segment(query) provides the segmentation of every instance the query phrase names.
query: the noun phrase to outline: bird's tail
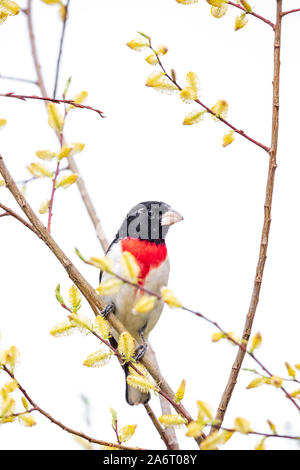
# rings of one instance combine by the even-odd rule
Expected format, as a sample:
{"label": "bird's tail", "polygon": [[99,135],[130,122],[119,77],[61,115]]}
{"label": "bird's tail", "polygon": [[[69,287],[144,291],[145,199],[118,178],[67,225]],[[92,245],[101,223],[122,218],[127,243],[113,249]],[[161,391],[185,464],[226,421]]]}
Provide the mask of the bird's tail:
{"label": "bird's tail", "polygon": [[[126,399],[127,403],[131,405],[146,404],[150,399],[150,394],[149,392],[145,393],[139,390],[128,385],[127,380],[126,381]],[[124,368],[126,379],[129,374],[128,366],[125,363]]]}

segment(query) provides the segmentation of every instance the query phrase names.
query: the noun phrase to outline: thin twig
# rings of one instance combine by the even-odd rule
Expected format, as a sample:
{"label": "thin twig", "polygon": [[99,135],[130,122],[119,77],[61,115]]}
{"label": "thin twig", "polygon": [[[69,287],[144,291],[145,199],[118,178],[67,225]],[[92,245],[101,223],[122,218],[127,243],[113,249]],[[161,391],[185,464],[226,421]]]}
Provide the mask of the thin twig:
{"label": "thin twig", "polygon": [[300,8],[296,9],[295,9],[283,12],[281,14],[282,17],[287,15],[290,14],[298,12],[300,12]]}
{"label": "thin twig", "polygon": [[16,81],[28,83],[36,85],[38,85],[38,82],[33,80],[19,77],[9,76],[1,74],[0,75],[0,79]]}
{"label": "thin twig", "polygon": [[246,13],[251,15],[271,26],[274,31],[275,29],[275,24],[269,20],[262,16],[258,14],[253,11],[250,12],[246,10],[240,5],[236,3],[230,1],[226,2],[230,5],[239,9]]}
{"label": "thin twig", "polygon": [[[235,132],[254,144],[261,148],[267,152],[269,152],[270,148],[251,137],[247,134],[241,129],[239,129],[225,119],[218,117],[217,119],[230,128]],[[157,59],[158,63],[165,75],[181,92],[182,88],[173,76],[167,72],[159,56],[153,47],[152,48],[151,39],[149,39],[149,47],[153,52]],[[192,100],[205,109],[211,115],[215,116],[215,113],[208,106],[198,99]]]}
{"label": "thin twig", "polygon": [[[268,173],[266,187],[266,193],[264,205],[264,218],[259,255],[251,300],[244,327],[242,339],[246,345],[250,337],[253,323],[258,304],[267,253],[271,220],[271,213],[275,173],[277,165],[277,150],[279,122],[279,89],[280,67],[280,52],[282,9],[282,0],[276,0],[277,6],[276,22],[274,44],[274,69],[273,92],[273,96],[272,137]],[[246,352],[243,348],[239,348],[237,355],[219,405],[216,417],[221,426],[236,383]]]}
{"label": "thin twig", "polygon": [[[272,437],[288,439],[295,440],[299,440],[300,442],[300,436],[296,436],[286,435],[274,433],[266,433],[254,431],[250,431],[246,433],[248,434],[246,435],[256,435],[268,438],[272,438]],[[219,428],[225,431],[234,433],[236,430],[234,428],[232,429],[224,427],[221,427]]]}
{"label": "thin twig", "polygon": [[5,211],[5,215],[11,216],[18,220],[20,222],[33,232],[40,238],[41,238],[39,232],[29,223],[11,209],[4,205],[5,204],[0,203],[0,208],[4,210]]}
{"label": "thin twig", "polygon": [[103,112],[98,109],[94,108],[90,106],[77,103],[76,104],[73,100],[59,99],[50,98],[46,96],[42,96],[30,95],[25,95],[17,94],[13,92],[11,92],[4,94],[0,94],[1,97],[15,98],[20,100],[25,101],[28,99],[36,100],[40,100],[54,103],[59,104],[61,103],[68,104],[77,108],[85,109],[93,111],[100,115],[103,119],[104,117]]}
{"label": "thin twig", "polygon": [[30,40],[31,50],[35,68],[37,76],[38,85],[40,89],[43,96],[47,96],[46,89],[41,71],[41,67],[38,58],[36,45],[34,33],[33,31],[32,16],[31,10],[32,6],[32,0],[28,0],[27,5],[27,21]]}
{"label": "thin twig", "polygon": [[55,81],[53,94],[53,98],[56,98],[56,95],[58,82],[60,67],[61,59],[63,48],[64,39],[65,35],[66,25],[68,17],[68,11],[70,0],[67,0],[67,2],[65,6],[65,10],[62,28],[62,30],[60,42],[59,51],[56,68]]}
{"label": "thin twig", "polygon": [[145,450],[145,449],[134,447],[136,448],[126,446],[119,444],[109,442],[93,438],[79,431],[70,428],[54,418],[47,412],[36,404],[16,378],[12,372],[4,365],[2,365],[3,370],[10,376],[12,380],[17,381],[19,389],[27,400],[33,407],[37,411],[44,416],[50,421],[65,431],[71,434],[76,435],[92,443],[98,444],[104,446],[111,447],[115,447],[120,449],[129,450]]}

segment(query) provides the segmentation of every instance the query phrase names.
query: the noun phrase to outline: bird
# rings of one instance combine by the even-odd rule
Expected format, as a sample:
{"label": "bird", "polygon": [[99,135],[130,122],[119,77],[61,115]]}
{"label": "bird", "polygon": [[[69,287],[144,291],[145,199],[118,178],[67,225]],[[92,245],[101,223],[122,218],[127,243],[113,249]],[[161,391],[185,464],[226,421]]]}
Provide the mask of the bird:
{"label": "bird", "polygon": [[[106,252],[106,256],[113,262],[114,272],[120,276],[124,275],[121,264],[122,253],[128,252],[133,255],[140,269],[138,279],[139,284],[150,291],[159,294],[162,287],[167,286],[169,276],[170,264],[165,239],[170,226],[184,219],[182,215],[163,202],[159,201],[145,201],[134,206],[127,214],[120,228]],[[144,292],[142,290],[125,283],[121,287],[117,293],[107,295],[102,297],[107,306],[101,312],[104,317],[113,312],[123,324],[127,330],[139,344],[136,350],[136,360],[140,360],[147,350],[147,341],[149,334],[156,324],[162,312],[164,304],[162,300],[157,300],[153,310],[147,313],[137,314],[133,311],[135,305]],[[150,394],[141,391],[128,385],[126,380],[126,402],[131,405],[146,404],[150,398]],[[117,347],[118,341],[118,333],[113,329],[110,341],[112,346]],[[110,278],[111,273],[100,271],[100,284]],[[123,364],[126,377],[129,373],[127,364]]]}

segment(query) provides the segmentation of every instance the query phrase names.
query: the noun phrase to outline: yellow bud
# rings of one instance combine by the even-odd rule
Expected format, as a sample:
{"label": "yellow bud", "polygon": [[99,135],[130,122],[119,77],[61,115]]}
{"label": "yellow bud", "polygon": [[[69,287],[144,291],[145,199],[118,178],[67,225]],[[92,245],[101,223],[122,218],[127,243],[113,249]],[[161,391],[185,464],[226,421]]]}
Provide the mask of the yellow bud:
{"label": "yellow bud", "polygon": [[155,296],[143,295],[134,306],[133,313],[141,313],[141,314],[150,312],[154,307],[156,302],[156,298]]}
{"label": "yellow bud", "polygon": [[246,11],[251,13],[252,12],[252,8],[248,3],[246,0],[240,0],[240,2]]}
{"label": "yellow bud", "polygon": [[66,336],[70,335],[76,329],[76,325],[73,323],[68,322],[64,321],[66,322],[62,322],[55,326],[54,326],[50,332],[51,335],[55,337],[59,337]]}
{"label": "yellow bud", "polygon": [[184,101],[186,103],[190,103],[194,100],[197,99],[197,93],[190,87],[188,87],[181,90],[179,95],[183,102]]}
{"label": "yellow bud", "polygon": [[136,369],[143,374],[143,376],[148,378],[151,382],[151,377],[150,377],[148,372],[144,365],[140,363],[137,363],[133,366],[136,368],[134,369],[133,367],[129,366],[129,371],[131,375],[141,376],[135,369]]}
{"label": "yellow bud", "polygon": [[216,18],[220,18],[224,17],[228,9],[228,6],[225,4],[220,7],[212,6],[211,9],[211,15]]}
{"label": "yellow bud", "polygon": [[213,113],[213,118],[219,118],[226,119],[228,110],[228,106],[229,108],[227,101],[223,100],[219,100],[211,109]]}
{"label": "yellow bud", "polygon": [[87,317],[81,316],[80,317],[77,313],[73,313],[69,315],[68,316],[69,320],[76,326],[78,330],[84,333],[87,333],[87,331],[93,331],[93,326],[91,321]]}
{"label": "yellow bud", "polygon": [[300,371],[300,363],[296,363],[298,364],[295,364],[295,368],[299,371]]}
{"label": "yellow bud", "polygon": [[79,436],[73,435],[74,440],[80,445],[81,445],[83,449],[88,450],[93,450],[93,447],[91,443],[85,439]]}
{"label": "yellow bud", "polygon": [[110,273],[112,269],[113,265],[113,261],[107,257],[106,256],[101,258],[94,257],[90,257],[89,262],[102,271]]}
{"label": "yellow bud", "polygon": [[133,50],[137,51],[141,51],[148,47],[149,47],[149,41],[144,38],[140,38],[129,41],[127,44],[127,46]]}
{"label": "yellow bud", "polygon": [[201,436],[202,435],[202,431],[205,425],[201,423],[194,421],[193,421],[189,423],[188,422],[186,436],[189,437],[197,438]]}
{"label": "yellow bud", "polygon": [[162,287],[161,290],[161,295],[163,302],[167,303],[170,307],[181,307],[181,304],[171,290],[166,287]]}
{"label": "yellow bud", "polygon": [[108,363],[111,357],[111,353],[106,353],[105,351],[99,350],[98,350],[87,357],[83,364],[84,365],[88,367],[101,367]]}
{"label": "yellow bud", "polygon": [[4,390],[8,393],[6,394],[14,392],[18,387],[18,383],[14,380],[15,381],[12,381],[4,385],[5,386],[1,389]]}
{"label": "yellow bud", "polygon": [[19,350],[15,347],[17,346],[12,346],[7,350],[1,351],[0,356],[0,364],[4,364],[8,366],[13,370],[17,363],[20,355]]}
{"label": "yellow bud", "polygon": [[43,2],[49,5],[58,4],[62,3],[61,2],[61,0],[42,0]]}
{"label": "yellow bud", "polygon": [[5,126],[7,124],[7,120],[5,119],[0,119],[0,127]]}
{"label": "yellow bud", "polygon": [[54,103],[49,103],[47,104],[48,114],[48,122],[49,126],[55,130],[56,132],[61,133],[63,129],[64,125],[64,119],[59,110],[58,106]]}
{"label": "yellow bud", "polygon": [[94,323],[94,328],[95,332],[99,334],[103,339],[107,340],[111,335],[111,328],[109,323],[105,318],[100,315],[99,315],[95,318]]}
{"label": "yellow bud", "polygon": [[7,13],[2,12],[4,11],[0,11],[0,25],[2,25],[6,20],[8,16]]}
{"label": "yellow bud", "polygon": [[255,388],[266,383],[266,378],[264,377],[258,377],[251,381],[246,388],[249,389]]}
{"label": "yellow bud", "polygon": [[37,424],[33,417],[30,413],[23,413],[25,414],[20,414],[18,417],[19,422],[22,424],[27,427],[31,427]]}
{"label": "yellow bud", "polygon": [[132,436],[134,435],[137,425],[128,425],[122,428],[121,429],[118,434],[119,434],[119,438],[121,442],[126,442],[131,439]]}
{"label": "yellow bud", "polygon": [[147,378],[139,375],[129,375],[127,378],[127,384],[134,388],[135,388],[145,393],[149,392],[151,390],[157,391],[159,390],[157,386],[149,381]]}
{"label": "yellow bud", "polygon": [[174,397],[174,399],[176,403],[180,403],[184,397],[186,384],[186,381],[183,379]]}
{"label": "yellow bud", "polygon": [[272,421],[271,420],[267,420],[267,422],[271,430],[274,434],[277,434],[276,427]]}
{"label": "yellow bud", "polygon": [[283,383],[283,379],[281,377],[275,376],[271,376],[273,377],[267,378],[265,379],[267,384],[271,385],[275,387],[279,388],[281,387]]}
{"label": "yellow bud", "polygon": [[72,285],[70,289],[69,290],[69,301],[73,311],[75,313],[80,309],[81,305],[81,299],[82,301],[81,295],[78,289],[75,285]]}
{"label": "yellow bud", "polygon": [[51,201],[47,200],[45,201],[41,203],[43,204],[41,204],[39,209],[39,213],[42,214],[48,213],[50,202]]}
{"label": "yellow bud", "polygon": [[166,414],[159,417],[159,422],[166,428],[179,428],[186,424],[187,424],[187,419],[182,416],[178,414]]}
{"label": "yellow bud", "polygon": [[61,187],[65,189],[66,189],[76,182],[78,180],[79,176],[78,174],[73,173],[73,174],[66,176],[62,177],[59,181],[56,182],[56,188],[60,188]]}
{"label": "yellow bud", "polygon": [[196,96],[197,99],[198,95],[198,94],[200,90],[200,82],[198,76],[193,72],[189,72],[186,76],[186,88],[191,88],[194,92]]}
{"label": "yellow bud", "polygon": [[259,451],[260,450],[266,450],[265,442],[266,438],[265,436],[264,439],[263,437],[255,447],[255,450]]}
{"label": "yellow bud", "polygon": [[225,134],[224,133],[223,140],[223,147],[225,147],[231,144],[234,140],[235,139],[234,132],[233,130],[232,130]]}
{"label": "yellow bud", "polygon": [[128,362],[134,359],[135,351],[135,343],[133,338],[129,333],[125,331],[119,336],[118,346],[118,350],[124,360],[124,362]]}
{"label": "yellow bud", "polygon": [[169,79],[165,78],[165,74],[166,73],[162,72],[155,71],[147,78],[146,82],[146,86],[151,87],[161,92],[170,93],[176,92],[178,91],[178,87],[172,83]]}
{"label": "yellow bud", "polygon": [[215,332],[214,334],[213,332],[212,339],[211,337],[212,342],[217,342],[223,338],[225,337],[223,333],[221,332]]}
{"label": "yellow bud", "polygon": [[220,444],[224,444],[226,441],[226,436],[225,432],[224,432],[215,431],[207,437],[201,442],[200,447],[201,450],[216,450]]}
{"label": "yellow bud", "polygon": [[185,5],[189,5],[195,3],[199,2],[197,1],[199,0],[176,0],[178,4],[179,3]]}
{"label": "yellow bud", "polygon": [[168,51],[168,47],[164,45],[159,45],[156,51],[156,54],[159,55],[165,55]]}
{"label": "yellow bud", "polygon": [[158,60],[156,56],[154,55],[156,54],[152,54],[148,56],[147,56],[145,60],[151,65],[156,65],[158,62]]}
{"label": "yellow bud", "polygon": [[62,159],[67,157],[70,156],[71,150],[71,146],[65,144],[65,145],[62,146],[57,156],[58,160],[62,160]]}
{"label": "yellow bud", "polygon": [[6,185],[4,180],[2,179],[0,179],[0,187],[3,186],[5,186]]}
{"label": "yellow bud", "polygon": [[36,151],[36,156],[42,160],[51,160],[57,156],[58,155],[54,152],[47,150],[43,150],[39,151]]}
{"label": "yellow bud", "polygon": [[296,390],[290,394],[292,397],[300,398],[300,389],[298,389]]}
{"label": "yellow bud", "polygon": [[65,22],[66,20],[66,18],[67,10],[65,5],[60,5],[59,10],[59,15],[62,21]]}
{"label": "yellow bud", "polygon": [[20,7],[14,1],[8,0],[1,0],[0,3],[0,11],[6,14],[6,15],[13,16],[17,15],[20,11]]}
{"label": "yellow bud", "polygon": [[37,177],[52,177],[52,173],[50,169],[40,163],[34,162],[27,166],[28,171],[34,176]]}
{"label": "yellow bud", "polygon": [[[71,101],[75,102],[77,104],[82,104],[86,99],[88,95],[88,92],[86,91],[81,91],[81,92],[77,94],[72,98],[71,97]],[[75,107],[71,105],[70,107],[74,108]]]}
{"label": "yellow bud", "polygon": [[218,7],[220,7],[227,3],[227,0],[207,0],[207,4],[208,3],[213,6]]}
{"label": "yellow bud", "polygon": [[285,365],[287,369],[288,373],[289,376],[295,379],[296,375],[296,373],[294,369],[292,367],[288,362],[285,362]]}
{"label": "yellow bud", "polygon": [[251,431],[252,431],[250,422],[246,419],[242,417],[236,417],[234,421],[234,429],[238,432],[245,434],[247,434]]}
{"label": "yellow bud", "polygon": [[193,125],[198,123],[203,120],[206,111],[203,111],[195,110],[186,115],[186,116],[183,122],[183,125]]}
{"label": "yellow bud", "polygon": [[26,411],[27,409],[28,411],[29,406],[27,401],[23,395],[21,399],[23,405]]}
{"label": "yellow bud", "polygon": [[124,275],[127,279],[135,283],[139,282],[138,281],[138,276],[140,272],[140,268],[135,258],[130,252],[126,251],[122,253],[121,258],[121,264]]}
{"label": "yellow bud", "polygon": [[208,403],[198,400],[197,402],[198,412],[198,416],[197,420],[200,421],[202,421],[207,418],[211,421],[213,418],[213,413],[212,409]]}
{"label": "yellow bud", "polygon": [[14,413],[15,405],[15,401],[13,398],[9,397],[8,398],[2,401],[0,412],[0,417],[6,417]]}
{"label": "yellow bud", "polygon": [[262,337],[260,333],[258,331],[253,337],[250,344],[250,351],[251,353],[256,349],[260,347],[262,342]]}
{"label": "yellow bud", "polygon": [[99,294],[104,296],[113,294],[118,292],[120,289],[123,283],[120,279],[114,278],[113,277],[101,283],[97,289],[96,289]]}
{"label": "yellow bud", "polygon": [[242,15],[236,17],[235,22],[235,31],[236,31],[243,28],[247,24],[248,20],[245,13],[240,14]]}

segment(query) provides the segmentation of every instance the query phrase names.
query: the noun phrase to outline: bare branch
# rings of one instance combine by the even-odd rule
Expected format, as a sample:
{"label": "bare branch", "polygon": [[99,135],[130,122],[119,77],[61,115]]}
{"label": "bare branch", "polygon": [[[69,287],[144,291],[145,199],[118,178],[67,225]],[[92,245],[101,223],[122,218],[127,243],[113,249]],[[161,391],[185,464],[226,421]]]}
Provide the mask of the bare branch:
{"label": "bare branch", "polygon": [[239,9],[246,13],[259,19],[267,24],[272,27],[273,30],[275,30],[275,24],[269,20],[253,11],[250,12],[246,10],[240,5],[231,1],[226,2],[230,5]]}
{"label": "bare branch", "polygon": [[[269,165],[266,187],[266,193],[264,205],[264,218],[259,255],[251,300],[244,327],[243,334],[243,340],[246,345],[250,337],[253,323],[258,304],[267,253],[271,220],[271,213],[275,173],[277,165],[277,151],[279,120],[279,89],[280,67],[280,53],[282,9],[282,0],[276,0],[277,4],[277,9],[274,44],[274,65],[273,98],[272,137]],[[216,418],[221,426],[234,389],[246,352],[241,347],[238,352],[229,377],[228,382],[222,396],[217,413]]]}
{"label": "bare branch", "polygon": [[282,17],[287,15],[290,14],[298,12],[300,12],[300,8],[296,9],[295,9],[283,12],[281,14]]}
{"label": "bare branch", "polygon": [[55,81],[53,94],[53,98],[56,98],[56,94],[58,82],[60,67],[61,59],[63,48],[64,39],[66,27],[66,25],[68,17],[68,11],[70,0],[67,0],[67,2],[65,6],[65,10],[62,28],[62,30],[60,42],[59,51],[56,68]]}

